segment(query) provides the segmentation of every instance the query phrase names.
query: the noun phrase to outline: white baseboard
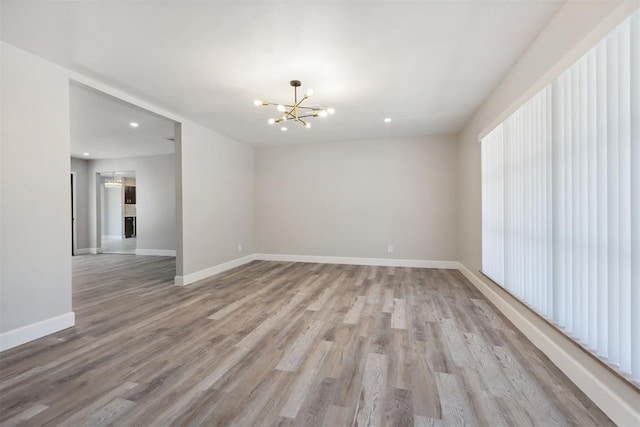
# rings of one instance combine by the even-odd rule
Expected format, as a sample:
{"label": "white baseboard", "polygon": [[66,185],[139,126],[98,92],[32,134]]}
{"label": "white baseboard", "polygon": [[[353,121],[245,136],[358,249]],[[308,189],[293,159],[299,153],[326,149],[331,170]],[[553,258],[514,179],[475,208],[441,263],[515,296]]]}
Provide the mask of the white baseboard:
{"label": "white baseboard", "polygon": [[622,426],[640,426],[640,412],[637,404],[638,394],[631,386],[618,378],[572,343],[569,338],[554,330],[552,326],[534,316],[528,317],[502,295],[497,292],[488,284],[460,263],[459,269],[468,280],[492,303],[537,347],[608,416],[616,424]]}
{"label": "white baseboard", "polygon": [[221,273],[248,263],[254,260],[254,255],[250,255],[239,258],[220,264],[189,274],[182,276],[175,276],[174,283],[180,286],[185,286],[195,282]]}
{"label": "white baseboard", "polygon": [[320,263],[383,266],[427,268],[458,269],[459,263],[455,261],[404,260],[396,259],[359,258],[347,257],[308,256],[303,255],[265,254],[253,254],[182,276],[176,276],[173,282],[177,285],[184,286],[215,275],[250,262],[254,260],[270,261],[293,262]]}
{"label": "white baseboard", "polygon": [[136,249],[136,255],[145,256],[164,256],[175,257],[176,255],[176,251],[174,250],[170,250],[148,249]]}
{"label": "white baseboard", "polygon": [[345,257],[321,256],[298,255],[276,254],[254,254],[254,259],[266,261],[299,262],[313,263],[334,264],[364,265],[379,266],[426,268],[449,269],[458,269],[459,263],[455,261],[423,260],[414,260],[375,258]]}
{"label": "white baseboard", "polygon": [[0,334],[0,352],[20,345],[73,326],[75,325],[75,312],[69,312],[64,314],[28,325],[15,329]]}

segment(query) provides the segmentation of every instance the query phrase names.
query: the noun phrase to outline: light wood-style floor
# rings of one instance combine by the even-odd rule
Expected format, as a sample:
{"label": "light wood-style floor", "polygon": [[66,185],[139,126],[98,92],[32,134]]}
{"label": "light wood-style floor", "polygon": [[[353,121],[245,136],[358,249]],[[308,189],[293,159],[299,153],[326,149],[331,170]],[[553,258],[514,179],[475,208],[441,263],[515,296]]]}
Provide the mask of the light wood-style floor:
{"label": "light wood-style floor", "polygon": [[75,256],[73,305],[78,326],[0,354],[0,424],[5,425],[243,425],[363,426],[368,425],[477,425],[490,426],[611,425],[610,420],[492,307],[458,271],[444,270],[265,262],[255,262],[185,288],[172,286],[175,259],[119,255]]}

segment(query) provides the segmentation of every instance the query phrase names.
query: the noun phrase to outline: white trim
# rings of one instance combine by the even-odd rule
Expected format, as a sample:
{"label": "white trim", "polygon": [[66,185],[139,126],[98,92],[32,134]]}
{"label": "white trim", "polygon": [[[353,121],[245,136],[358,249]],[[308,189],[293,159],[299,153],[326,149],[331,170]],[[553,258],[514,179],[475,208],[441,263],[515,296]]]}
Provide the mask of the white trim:
{"label": "white trim", "polygon": [[239,258],[220,264],[183,276],[175,276],[174,283],[180,286],[185,286],[195,282],[221,273],[248,263],[255,259],[254,255],[249,255],[244,257]]}
{"label": "white trim", "polygon": [[[562,341],[572,346],[569,340],[543,321],[535,316],[528,317],[520,311],[502,295],[497,292],[484,281],[460,263],[459,268],[465,277],[492,303],[538,348],[608,416],[619,426],[640,425],[640,412],[634,407],[632,403],[625,400],[624,395],[634,395],[633,391],[629,392],[630,385],[625,384],[623,380],[614,377],[582,350],[577,350],[577,354],[572,354],[562,347]],[[556,332],[559,338],[555,339],[552,332]],[[547,327],[550,332],[544,332]],[[607,379],[606,383],[601,378]]]}
{"label": "white trim", "polygon": [[390,259],[376,258],[346,257],[322,256],[298,255],[276,254],[254,254],[254,259],[266,261],[301,262],[311,263],[334,264],[364,265],[377,266],[407,267],[420,268],[453,269],[458,269],[459,263],[455,261],[423,260]]}
{"label": "white trim", "polygon": [[101,237],[105,239],[116,240],[120,240],[124,239],[124,236],[122,235],[102,235]]}
{"label": "white trim", "polygon": [[5,332],[0,335],[0,352],[20,345],[73,326],[75,325],[75,312],[69,312],[64,314]]}
{"label": "white trim", "polygon": [[182,276],[176,276],[174,280],[175,285],[185,286],[197,281],[219,274],[230,269],[235,268],[255,260],[289,262],[325,263],[332,264],[342,264],[361,265],[384,266],[427,268],[458,269],[459,262],[453,261],[408,260],[394,259],[386,259],[343,257],[312,256],[302,255],[266,254],[253,254]]}
{"label": "white trim", "polygon": [[176,250],[172,250],[152,249],[136,249],[136,250],[135,254],[141,256],[166,256],[175,257],[176,255]]}

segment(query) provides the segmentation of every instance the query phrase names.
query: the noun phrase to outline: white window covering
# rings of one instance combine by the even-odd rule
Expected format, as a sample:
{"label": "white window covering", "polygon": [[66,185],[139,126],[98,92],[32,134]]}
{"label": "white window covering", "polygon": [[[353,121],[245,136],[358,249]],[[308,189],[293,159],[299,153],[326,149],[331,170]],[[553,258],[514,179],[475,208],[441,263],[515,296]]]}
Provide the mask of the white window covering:
{"label": "white window covering", "polygon": [[636,11],[596,46],[501,124],[482,140],[483,272],[541,314],[556,323],[569,334],[635,380],[640,382],[640,11]]}

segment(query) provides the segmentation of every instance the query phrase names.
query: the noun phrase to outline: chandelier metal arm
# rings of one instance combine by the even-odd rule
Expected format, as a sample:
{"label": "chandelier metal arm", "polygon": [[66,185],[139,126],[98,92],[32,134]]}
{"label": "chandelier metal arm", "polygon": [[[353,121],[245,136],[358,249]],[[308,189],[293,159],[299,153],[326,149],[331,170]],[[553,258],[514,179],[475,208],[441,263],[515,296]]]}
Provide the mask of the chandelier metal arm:
{"label": "chandelier metal arm", "polygon": [[268,102],[265,102],[261,104],[265,106],[276,106],[276,107],[280,105],[285,106],[283,107],[293,108],[294,105],[286,104],[280,104]]}

